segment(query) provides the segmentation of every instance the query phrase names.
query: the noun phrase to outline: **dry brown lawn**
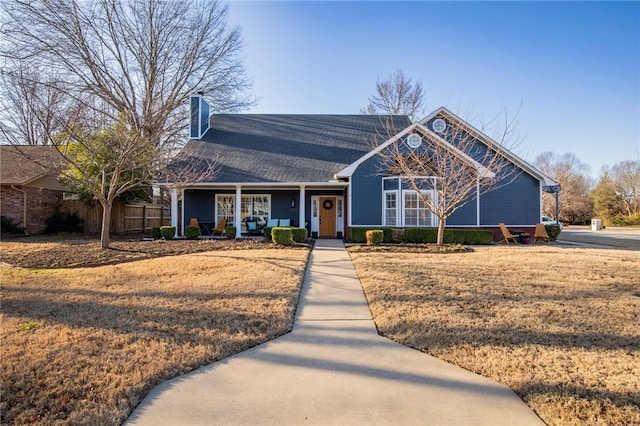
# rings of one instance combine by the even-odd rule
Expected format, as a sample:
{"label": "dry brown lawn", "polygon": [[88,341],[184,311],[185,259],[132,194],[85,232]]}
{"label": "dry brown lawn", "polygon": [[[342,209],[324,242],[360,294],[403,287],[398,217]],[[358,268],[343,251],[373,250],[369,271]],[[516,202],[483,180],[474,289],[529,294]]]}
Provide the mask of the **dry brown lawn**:
{"label": "dry brown lawn", "polygon": [[510,387],[549,425],[589,424],[594,425],[640,425],[640,251],[569,248],[548,246],[482,247],[470,253],[443,254],[375,253],[352,252],[351,256],[363,285],[378,327],[385,336],[502,383]]}
{"label": "dry brown lawn", "polygon": [[5,266],[0,268],[1,290],[1,347],[0,371],[2,382],[1,408],[3,424],[82,424],[113,425],[120,424],[155,384],[243,350],[287,332],[291,327],[309,250],[292,249],[272,250],[255,249],[198,253],[89,268],[63,269],[25,269]]}

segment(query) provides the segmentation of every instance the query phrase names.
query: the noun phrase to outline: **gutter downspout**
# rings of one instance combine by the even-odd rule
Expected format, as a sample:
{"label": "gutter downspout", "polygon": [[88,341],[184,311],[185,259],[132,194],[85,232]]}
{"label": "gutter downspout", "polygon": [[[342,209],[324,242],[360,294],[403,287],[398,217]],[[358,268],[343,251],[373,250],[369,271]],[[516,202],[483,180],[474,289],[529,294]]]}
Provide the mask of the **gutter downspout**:
{"label": "gutter downspout", "polygon": [[11,188],[23,194],[23,219],[24,231],[26,235],[28,235],[27,228],[27,192],[22,189],[18,188],[14,185],[11,185]]}

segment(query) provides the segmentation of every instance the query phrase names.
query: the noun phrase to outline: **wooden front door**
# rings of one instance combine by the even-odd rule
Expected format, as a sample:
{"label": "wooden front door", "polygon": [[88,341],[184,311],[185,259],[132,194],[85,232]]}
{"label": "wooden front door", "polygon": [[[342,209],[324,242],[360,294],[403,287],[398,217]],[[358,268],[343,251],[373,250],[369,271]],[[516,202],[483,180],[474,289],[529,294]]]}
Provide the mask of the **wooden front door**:
{"label": "wooden front door", "polygon": [[336,197],[320,197],[319,202],[320,217],[319,232],[319,237],[336,237]]}

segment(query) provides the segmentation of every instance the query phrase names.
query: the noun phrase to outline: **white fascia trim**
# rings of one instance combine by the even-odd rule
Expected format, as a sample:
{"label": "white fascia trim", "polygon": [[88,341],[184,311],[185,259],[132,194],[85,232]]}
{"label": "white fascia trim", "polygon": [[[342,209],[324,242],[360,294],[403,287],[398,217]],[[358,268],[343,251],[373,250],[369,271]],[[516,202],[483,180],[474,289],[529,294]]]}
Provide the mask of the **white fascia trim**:
{"label": "white fascia trim", "polygon": [[360,164],[376,155],[382,150],[391,144],[396,142],[409,133],[417,129],[426,136],[427,136],[434,142],[441,144],[467,162],[474,166],[474,167],[483,178],[494,178],[495,174],[452,145],[420,123],[413,123],[402,131],[386,141],[344,169],[339,172],[334,176],[336,179],[345,178],[350,178],[353,174]]}
{"label": "white fascia trim", "polygon": [[334,175],[334,179],[346,178],[350,178],[358,167],[362,163],[371,158],[392,143],[400,139],[414,129],[417,125],[417,122],[409,126],[374,149],[366,154],[356,161]]}
{"label": "white fascia trim", "polygon": [[494,178],[495,174],[478,162],[451,144],[435,133],[431,131],[425,126],[421,124],[418,124],[417,127],[429,137],[435,139],[435,143],[436,142],[443,146],[466,162],[472,165],[477,171],[480,177],[485,178]]}
{"label": "white fascia trim", "polygon": [[[180,184],[180,186],[191,189],[194,188],[206,189],[211,188],[223,188],[240,186],[244,188],[291,188],[298,189],[302,186],[309,188],[343,188],[347,186],[349,182],[243,182],[228,182],[224,183],[212,182],[201,182],[197,183],[190,183]],[[176,185],[175,183],[157,183],[158,186],[162,186],[170,188]]]}
{"label": "white fascia trim", "polygon": [[461,118],[443,106],[442,106],[418,122],[426,127],[427,122],[438,115],[443,114],[456,121],[461,125],[467,128],[467,130],[486,145],[489,146],[492,144],[501,148],[501,153],[508,159],[525,171],[539,180],[544,182],[544,186],[554,186],[559,184],[532,165],[501,145],[466,121]]}

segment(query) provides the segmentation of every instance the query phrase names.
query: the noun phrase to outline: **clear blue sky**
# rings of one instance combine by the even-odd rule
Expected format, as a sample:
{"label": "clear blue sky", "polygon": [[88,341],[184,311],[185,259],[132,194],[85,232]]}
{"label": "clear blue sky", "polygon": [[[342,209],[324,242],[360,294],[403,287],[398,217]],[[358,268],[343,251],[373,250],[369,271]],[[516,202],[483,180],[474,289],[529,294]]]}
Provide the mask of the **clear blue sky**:
{"label": "clear blue sky", "polygon": [[245,44],[243,54],[246,67],[254,82],[253,91],[259,102],[249,113],[313,113],[356,114],[366,105],[378,78],[383,79],[400,67],[408,77],[421,80],[425,89],[428,111],[444,105],[477,126],[507,111],[510,117],[518,112],[518,130],[522,141],[514,152],[530,161],[545,150],[560,154],[570,152],[589,165],[593,177],[600,176],[601,167],[629,159],[640,160],[640,3],[634,2],[274,2],[229,2],[229,24],[241,26]]}

